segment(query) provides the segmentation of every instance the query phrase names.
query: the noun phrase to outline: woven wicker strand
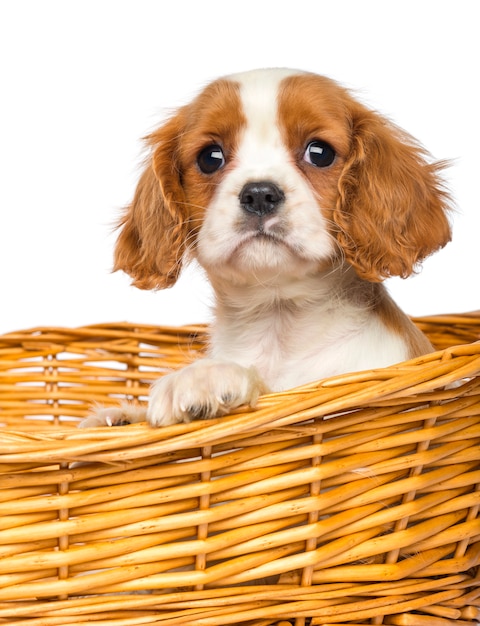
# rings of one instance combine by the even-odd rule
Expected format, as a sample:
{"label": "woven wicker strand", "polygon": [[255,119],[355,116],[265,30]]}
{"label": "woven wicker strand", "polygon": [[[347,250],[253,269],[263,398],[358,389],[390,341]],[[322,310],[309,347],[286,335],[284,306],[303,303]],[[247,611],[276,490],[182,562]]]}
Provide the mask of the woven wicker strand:
{"label": "woven wicker strand", "polygon": [[317,626],[324,625],[474,626],[480,618],[480,312],[415,319],[416,324],[427,333],[438,351],[392,367],[336,376],[285,392],[263,396],[255,410],[243,408],[223,418],[153,429],[142,423],[119,428],[76,429],[95,404],[146,403],[150,382],[202,355],[208,334],[204,325],[175,328],[119,323],[77,328],[38,328],[0,336],[0,624],[44,626],[72,625],[133,626],[146,624],[173,625]]}

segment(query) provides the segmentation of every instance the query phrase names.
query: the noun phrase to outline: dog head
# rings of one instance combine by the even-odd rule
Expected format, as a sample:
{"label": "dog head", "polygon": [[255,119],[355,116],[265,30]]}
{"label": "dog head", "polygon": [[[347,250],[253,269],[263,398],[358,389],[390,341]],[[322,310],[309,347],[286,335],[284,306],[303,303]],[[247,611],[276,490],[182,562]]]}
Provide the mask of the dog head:
{"label": "dog head", "polygon": [[281,69],[257,70],[220,79],[207,86],[194,101],[178,110],[165,124],[147,138],[151,152],[132,201],[123,217],[115,254],[115,268],[128,272],[139,288],[164,288],[174,284],[187,257],[195,257],[211,277],[222,277],[230,281],[246,282],[276,276],[298,277],[347,261],[364,280],[380,281],[391,275],[407,277],[424,258],[450,241],[450,230],[447,215],[449,201],[440,177],[441,163],[433,163],[413,138],[354,99],[349,92],[330,79],[313,74]]}

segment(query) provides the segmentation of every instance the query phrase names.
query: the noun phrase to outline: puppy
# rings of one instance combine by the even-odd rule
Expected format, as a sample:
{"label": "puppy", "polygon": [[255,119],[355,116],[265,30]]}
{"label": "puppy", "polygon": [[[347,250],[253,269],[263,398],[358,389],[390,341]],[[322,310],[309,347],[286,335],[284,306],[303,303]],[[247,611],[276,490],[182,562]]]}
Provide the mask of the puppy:
{"label": "puppy", "polygon": [[[196,259],[208,276],[216,298],[208,356],[154,382],[146,418],[153,427],[222,415],[243,404],[254,405],[259,395],[268,390],[277,391],[341,373],[387,366],[431,351],[433,347],[392,301],[381,281],[390,276],[408,277],[424,258],[450,241],[449,200],[439,173],[445,164],[433,162],[413,138],[353,98],[348,91],[324,76],[285,69],[265,69],[217,79],[147,138],[152,151],[132,202],[124,214],[115,253],[115,268],[128,272],[139,289],[161,289],[174,285],[186,260]],[[145,419],[142,409],[102,409],[84,422],[84,426],[130,422]]]}

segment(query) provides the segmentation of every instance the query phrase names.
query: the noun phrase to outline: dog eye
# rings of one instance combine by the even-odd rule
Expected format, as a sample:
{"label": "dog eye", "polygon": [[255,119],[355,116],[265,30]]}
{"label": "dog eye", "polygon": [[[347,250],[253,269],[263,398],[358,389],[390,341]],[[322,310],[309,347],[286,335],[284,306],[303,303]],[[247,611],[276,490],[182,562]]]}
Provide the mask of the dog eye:
{"label": "dog eye", "polygon": [[224,166],[225,162],[224,154],[222,149],[219,145],[215,144],[206,147],[201,150],[197,157],[197,163],[201,171],[206,174],[212,174]]}
{"label": "dog eye", "polygon": [[309,143],[304,154],[304,160],[315,167],[324,168],[329,166],[334,162],[336,154],[333,148],[326,142],[316,140]]}

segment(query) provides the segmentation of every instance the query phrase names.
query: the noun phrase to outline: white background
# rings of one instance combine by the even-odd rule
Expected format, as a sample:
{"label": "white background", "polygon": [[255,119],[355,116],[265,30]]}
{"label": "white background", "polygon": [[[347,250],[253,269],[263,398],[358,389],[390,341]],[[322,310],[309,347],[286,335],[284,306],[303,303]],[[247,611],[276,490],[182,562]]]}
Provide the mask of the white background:
{"label": "white background", "polygon": [[363,101],[384,113],[419,139],[437,159],[453,159],[446,177],[455,199],[454,241],[426,262],[422,273],[413,279],[388,281],[390,291],[408,313],[418,315],[479,309],[479,217],[478,198],[480,131],[478,4],[475,0],[290,0],[230,2],[226,0],[0,0],[0,333],[42,325],[73,326],[101,322],[126,320],[141,323],[176,324],[209,320],[209,291],[198,270],[190,270],[174,288],[153,294],[130,287],[128,276],[110,273],[114,236],[111,228],[134,191],[142,155],[141,137],[151,131],[171,109],[184,103],[208,81],[220,75],[261,66],[290,66],[326,74],[354,89]]}

